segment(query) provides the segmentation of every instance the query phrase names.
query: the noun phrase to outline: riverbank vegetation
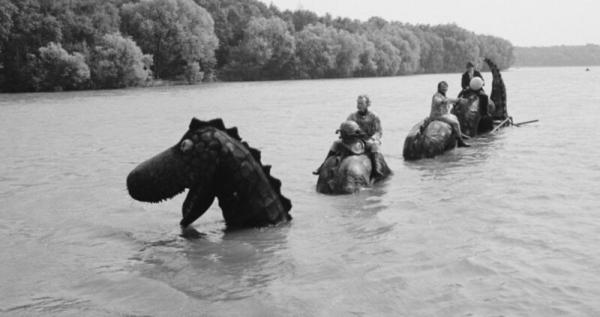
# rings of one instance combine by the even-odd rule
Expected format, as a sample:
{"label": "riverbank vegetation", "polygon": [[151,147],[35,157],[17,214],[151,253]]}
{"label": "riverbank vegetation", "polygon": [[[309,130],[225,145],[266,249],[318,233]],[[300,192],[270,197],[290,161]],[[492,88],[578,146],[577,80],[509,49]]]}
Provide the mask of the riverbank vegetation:
{"label": "riverbank vegetation", "polygon": [[563,46],[535,47],[515,47],[515,66],[585,66],[600,65],[600,45],[589,44],[580,46]]}
{"label": "riverbank vegetation", "polygon": [[362,21],[328,15],[320,16],[308,10],[284,11],[254,0],[0,0],[0,90],[6,92],[117,88],[150,84],[154,79],[190,82],[220,80],[256,80],[333,78],[399,75],[463,71],[466,61],[477,61],[489,56],[504,70],[514,62],[512,43],[501,38],[473,33],[454,24],[429,26],[390,22],[377,17]]}

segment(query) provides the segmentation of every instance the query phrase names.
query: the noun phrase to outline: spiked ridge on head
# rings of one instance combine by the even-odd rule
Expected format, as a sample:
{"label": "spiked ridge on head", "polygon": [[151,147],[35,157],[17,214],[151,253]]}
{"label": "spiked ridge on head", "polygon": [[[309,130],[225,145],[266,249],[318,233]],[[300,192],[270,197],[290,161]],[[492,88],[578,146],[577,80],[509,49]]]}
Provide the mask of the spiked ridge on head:
{"label": "spiked ridge on head", "polygon": [[490,69],[493,74],[499,77],[501,77],[501,75],[497,66],[491,59],[487,58],[484,59],[484,60]]}
{"label": "spiked ridge on head", "polygon": [[231,127],[233,128],[226,129],[227,134],[236,140],[241,141],[241,138],[238,133],[238,129],[235,127]]}

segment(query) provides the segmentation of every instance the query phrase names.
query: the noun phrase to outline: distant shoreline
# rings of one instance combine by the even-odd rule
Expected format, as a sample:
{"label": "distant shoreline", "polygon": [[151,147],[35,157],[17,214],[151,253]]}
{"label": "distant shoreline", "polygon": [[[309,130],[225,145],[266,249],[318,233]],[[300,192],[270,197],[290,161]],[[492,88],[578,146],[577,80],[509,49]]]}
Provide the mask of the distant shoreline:
{"label": "distant shoreline", "polygon": [[[181,86],[198,86],[214,84],[237,83],[264,82],[275,81],[275,82],[284,81],[311,81],[334,80],[349,80],[394,78],[399,77],[417,76],[443,74],[453,74],[457,75],[461,72],[443,72],[439,73],[424,73],[389,76],[346,77],[332,78],[299,79],[295,78],[273,80],[275,79],[255,80],[250,80],[246,81],[242,80],[225,80],[199,81],[194,83],[190,83],[184,80],[171,80],[157,79],[149,82],[144,85],[119,88],[101,89],[89,89],[77,90],[55,91],[23,92],[0,92],[0,95],[19,94],[37,94],[58,93],[65,92],[70,93],[74,92],[122,90],[133,89],[145,89]],[[509,72],[512,70],[522,68],[561,68],[565,67],[574,68],[582,68],[585,72],[588,68],[590,72],[596,67],[600,68],[600,64],[594,65],[514,65],[507,69],[503,70],[503,72]],[[489,70],[483,71],[481,71],[488,74]]]}
{"label": "distant shoreline", "polygon": [[559,46],[539,47],[514,47],[514,52],[515,60],[511,67],[545,67],[564,66],[587,67],[600,65],[600,45],[590,44],[577,46],[567,46],[563,45]]}
{"label": "distant shoreline", "polygon": [[509,69],[503,71],[510,71],[510,69],[525,68],[567,68],[565,67],[572,68],[581,68],[585,69],[589,68],[591,71],[591,69],[596,67],[600,67],[600,64],[590,64],[586,65],[514,65],[509,68]]}

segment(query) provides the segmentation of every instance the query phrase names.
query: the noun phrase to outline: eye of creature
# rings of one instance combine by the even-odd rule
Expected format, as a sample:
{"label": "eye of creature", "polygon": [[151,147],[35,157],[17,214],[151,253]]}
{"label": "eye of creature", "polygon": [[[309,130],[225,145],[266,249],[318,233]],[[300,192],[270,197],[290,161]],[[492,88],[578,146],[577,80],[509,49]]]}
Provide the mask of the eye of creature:
{"label": "eye of creature", "polygon": [[185,153],[189,151],[193,148],[194,145],[192,141],[188,139],[184,139],[181,143],[180,146],[180,150]]}

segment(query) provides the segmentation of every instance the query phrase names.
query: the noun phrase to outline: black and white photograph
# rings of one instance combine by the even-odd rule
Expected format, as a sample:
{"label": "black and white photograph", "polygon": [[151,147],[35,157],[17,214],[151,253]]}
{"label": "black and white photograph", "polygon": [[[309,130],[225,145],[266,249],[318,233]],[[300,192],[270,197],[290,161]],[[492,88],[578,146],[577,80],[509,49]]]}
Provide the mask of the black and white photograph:
{"label": "black and white photograph", "polygon": [[451,1],[431,0],[0,0],[0,316],[117,317],[206,316],[211,317],[359,317],[382,316],[429,317],[600,316],[600,147],[595,142],[600,139],[600,2],[592,0]]}

